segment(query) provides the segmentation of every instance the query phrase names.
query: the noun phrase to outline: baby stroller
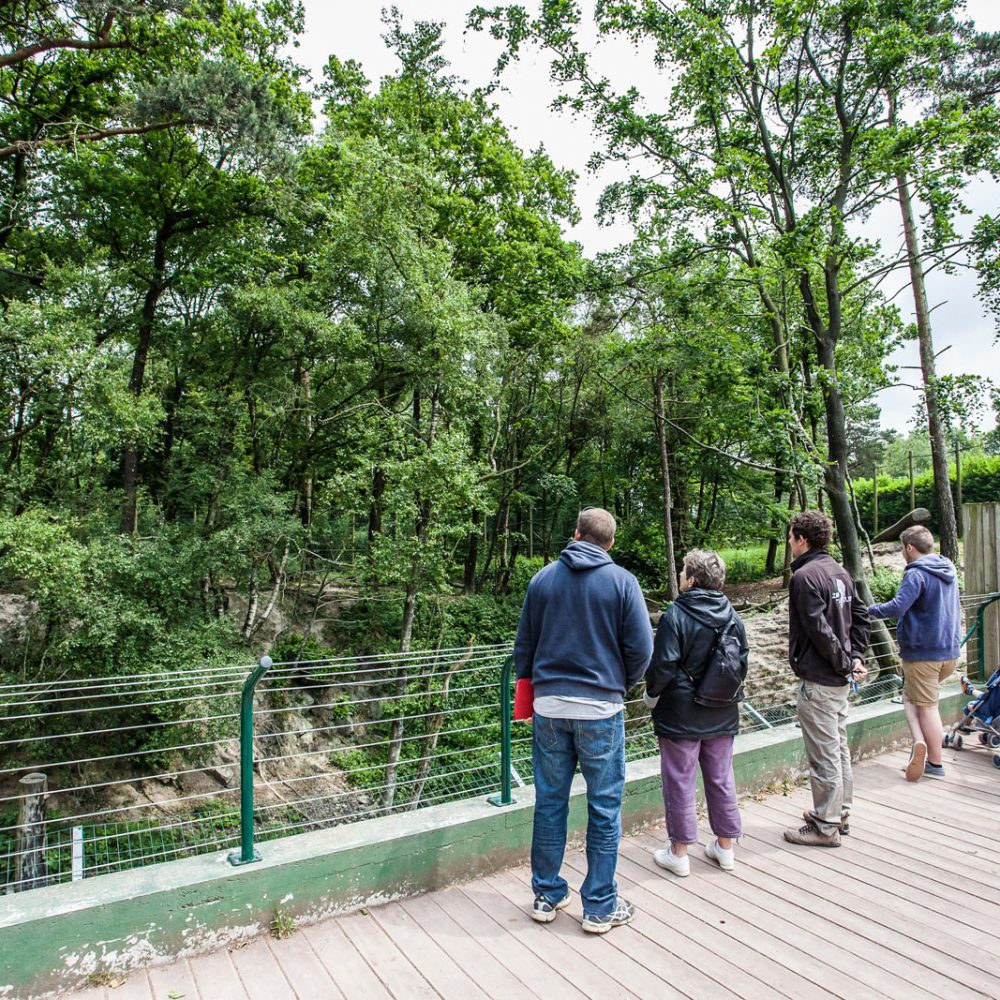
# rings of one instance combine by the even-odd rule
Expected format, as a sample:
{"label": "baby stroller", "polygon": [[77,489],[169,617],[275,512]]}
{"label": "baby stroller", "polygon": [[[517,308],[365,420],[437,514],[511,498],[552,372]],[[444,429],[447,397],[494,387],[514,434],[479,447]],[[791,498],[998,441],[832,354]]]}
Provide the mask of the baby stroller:
{"label": "baby stroller", "polygon": [[978,742],[983,746],[994,750],[993,761],[995,767],[1000,768],[1000,737],[1000,668],[998,668],[987,681],[982,689],[975,688],[964,674],[961,679],[963,692],[969,695],[974,699],[964,707],[962,717],[943,738],[943,745],[958,750],[963,746],[963,734],[970,735],[974,733],[978,734]]}

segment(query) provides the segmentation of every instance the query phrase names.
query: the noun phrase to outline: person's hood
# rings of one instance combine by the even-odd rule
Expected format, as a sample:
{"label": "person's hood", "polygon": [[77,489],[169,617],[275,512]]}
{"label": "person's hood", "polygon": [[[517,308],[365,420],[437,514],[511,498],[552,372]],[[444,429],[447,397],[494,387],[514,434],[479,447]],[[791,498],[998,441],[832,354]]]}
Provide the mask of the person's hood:
{"label": "person's hood", "polygon": [[723,592],[693,587],[679,594],[676,603],[700,623],[712,629],[718,629],[725,625],[730,619],[732,615],[732,607],[730,602]]}
{"label": "person's hood", "polygon": [[561,552],[559,560],[574,571],[587,571],[613,562],[607,551],[592,543],[581,541],[573,541]]}
{"label": "person's hood", "polygon": [[919,570],[939,579],[947,585],[956,580],[956,569],[953,563],[947,558],[935,553],[930,553],[906,565],[904,572],[912,570]]}

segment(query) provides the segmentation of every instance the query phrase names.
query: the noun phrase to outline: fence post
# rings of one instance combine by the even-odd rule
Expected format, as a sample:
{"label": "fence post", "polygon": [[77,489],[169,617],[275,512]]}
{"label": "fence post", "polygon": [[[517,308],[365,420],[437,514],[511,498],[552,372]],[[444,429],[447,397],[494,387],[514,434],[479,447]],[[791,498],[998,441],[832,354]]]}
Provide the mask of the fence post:
{"label": "fence post", "polygon": [[20,779],[22,794],[18,825],[18,841],[15,885],[18,891],[40,887],[49,882],[45,855],[46,849],[46,819],[47,775],[40,772],[33,772]]}
{"label": "fence post", "polygon": [[71,850],[71,875],[72,881],[82,880],[84,876],[84,827],[75,825],[72,829]]}
{"label": "fence post", "polygon": [[879,506],[878,483],[878,467],[876,463],[874,468],[873,479],[873,536],[879,534]]}
{"label": "fence post", "polygon": [[274,663],[269,656],[263,656],[243,685],[241,697],[240,728],[240,844],[240,851],[231,851],[227,858],[234,867],[260,860],[261,856],[254,848],[254,801],[253,778],[253,702],[256,685]]}
{"label": "fence post", "polygon": [[511,744],[511,725],[512,717],[511,694],[511,677],[514,663],[513,656],[508,656],[502,666],[500,697],[501,721],[501,759],[500,792],[489,797],[488,800],[491,804],[499,806],[509,805],[514,802],[511,787],[512,753]]}
{"label": "fence post", "polygon": [[963,507],[963,491],[961,461],[961,450],[959,441],[956,438],[955,444],[956,480],[956,492],[957,534],[960,539],[964,537],[963,527],[964,518],[962,509]]}
{"label": "fence post", "polygon": [[[966,593],[974,595],[992,595],[998,592],[1000,579],[1000,502],[964,504],[964,556]],[[988,601],[976,610],[976,626],[973,633],[976,641],[976,661],[980,668],[979,680],[985,680],[1000,663],[1000,611],[994,601]],[[971,618],[971,608],[967,614]]]}

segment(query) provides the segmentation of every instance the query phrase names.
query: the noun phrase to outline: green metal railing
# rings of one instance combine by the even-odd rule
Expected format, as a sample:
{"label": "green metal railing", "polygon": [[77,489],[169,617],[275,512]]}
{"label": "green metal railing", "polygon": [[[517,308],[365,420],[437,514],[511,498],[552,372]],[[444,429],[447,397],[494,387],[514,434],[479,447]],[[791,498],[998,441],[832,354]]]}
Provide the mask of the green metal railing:
{"label": "green metal railing", "polygon": [[240,850],[231,852],[227,857],[232,866],[240,866],[261,860],[261,854],[254,849],[253,717],[253,701],[257,684],[273,664],[271,657],[265,655],[244,682],[241,695],[240,728]]}
{"label": "green metal railing", "polygon": [[1000,593],[985,595],[983,601],[978,607],[975,622],[962,640],[961,645],[965,646],[973,636],[978,633],[979,639],[977,651],[977,670],[976,679],[983,681],[987,679],[984,638],[986,609],[993,604],[1000,601]]}
{"label": "green metal railing", "polygon": [[513,804],[512,787],[512,745],[511,736],[512,720],[511,681],[514,664],[513,656],[508,656],[504,662],[501,673],[500,694],[501,728],[501,757],[500,792],[489,797],[487,801],[494,805],[501,806]]}
{"label": "green metal railing", "polygon": [[[495,755],[504,747],[505,777],[497,804],[512,803],[511,717],[510,684],[513,663],[509,643],[487,646],[273,664],[267,656],[248,674],[242,687],[239,719],[240,765],[239,847],[227,856],[234,867],[262,859],[256,844],[277,835],[362,819],[495,789]],[[262,805],[255,802],[255,714],[268,716],[268,725],[256,740],[269,742],[257,751],[269,765],[347,754],[347,767],[337,770],[353,779],[341,787],[306,790],[295,797]],[[275,749],[274,740],[325,733],[354,738],[304,750],[288,746]],[[279,779],[285,787],[322,780],[324,769],[320,766]],[[261,824],[261,814],[278,808],[301,811],[293,822]],[[311,730],[297,720],[280,721],[284,714],[324,710]],[[502,674],[508,697],[498,719],[495,696],[497,674]],[[323,692],[303,705],[294,693]],[[332,805],[330,812],[309,816],[308,807]],[[255,693],[265,695],[264,707],[254,708]],[[389,733],[372,733],[373,726],[392,727]],[[383,785],[374,780],[379,772],[386,773]],[[359,741],[354,726],[364,727]],[[366,728],[374,740],[365,741]],[[391,781],[392,795],[385,791]]]}
{"label": "green metal railing", "polygon": [[[202,666],[181,671],[0,685],[0,781],[8,782],[0,796],[0,891],[19,880],[26,848],[19,811],[24,795],[13,783],[26,772],[48,775],[47,869],[53,881],[70,880],[216,850],[227,852],[232,865],[252,864],[267,840],[447,801],[481,796],[502,807],[515,802],[516,786],[532,783],[531,728],[513,725],[513,664],[509,642],[488,646],[337,657],[323,661]],[[784,677],[764,672],[747,689],[743,725],[745,731],[785,725],[795,718]],[[634,695],[625,704],[626,756],[629,761],[656,756],[657,745],[642,701]],[[1000,595],[963,595],[963,611],[971,625],[963,643],[983,637]],[[122,800],[118,788],[149,780],[156,796],[148,804]],[[981,642],[977,657],[970,648],[970,672],[987,677],[993,655]],[[872,702],[898,693],[891,684],[862,689],[859,699]],[[229,766],[238,753],[239,781]],[[255,776],[255,751],[264,770]]]}

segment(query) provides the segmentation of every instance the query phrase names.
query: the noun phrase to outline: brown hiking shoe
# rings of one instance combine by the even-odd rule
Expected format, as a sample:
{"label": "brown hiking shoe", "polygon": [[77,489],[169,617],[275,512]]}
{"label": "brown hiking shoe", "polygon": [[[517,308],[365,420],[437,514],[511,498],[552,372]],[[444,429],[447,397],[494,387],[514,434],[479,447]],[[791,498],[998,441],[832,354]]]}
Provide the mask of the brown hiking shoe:
{"label": "brown hiking shoe", "polygon": [[[849,811],[842,811],[839,831],[842,836],[846,836],[850,834],[849,817]],[[809,810],[805,810],[802,815],[804,820],[808,823],[812,823],[812,817]]]}
{"label": "brown hiking shoe", "polygon": [[835,831],[831,834],[822,834],[812,821],[797,829],[793,828],[785,830],[783,834],[785,841],[805,846],[812,846],[832,848],[840,846],[840,831]]}

